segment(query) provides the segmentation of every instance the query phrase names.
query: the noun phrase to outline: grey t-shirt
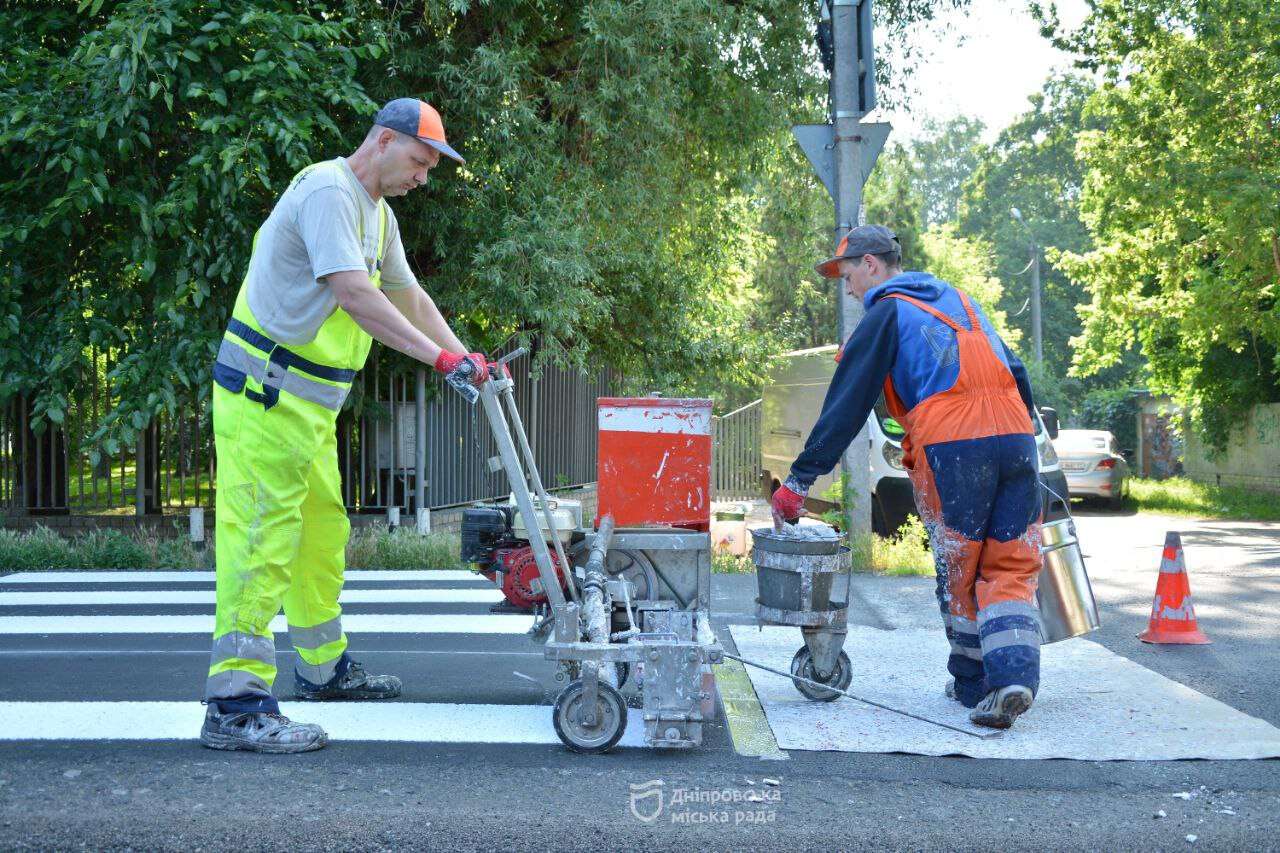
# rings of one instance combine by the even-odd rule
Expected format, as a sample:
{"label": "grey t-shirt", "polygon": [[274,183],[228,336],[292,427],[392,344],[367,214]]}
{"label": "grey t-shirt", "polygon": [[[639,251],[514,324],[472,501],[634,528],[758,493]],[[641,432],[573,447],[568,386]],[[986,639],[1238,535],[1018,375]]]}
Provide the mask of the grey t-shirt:
{"label": "grey t-shirt", "polygon": [[[285,192],[261,228],[246,280],[248,305],[259,325],[278,343],[298,345],[312,341],[322,324],[338,307],[329,284],[321,279],[334,272],[357,270],[374,271],[379,227],[379,207],[355,177],[344,157],[314,167]],[[382,288],[389,291],[418,285],[408,265],[395,217],[387,207],[387,245],[382,264]],[[362,227],[363,240],[357,239]]]}

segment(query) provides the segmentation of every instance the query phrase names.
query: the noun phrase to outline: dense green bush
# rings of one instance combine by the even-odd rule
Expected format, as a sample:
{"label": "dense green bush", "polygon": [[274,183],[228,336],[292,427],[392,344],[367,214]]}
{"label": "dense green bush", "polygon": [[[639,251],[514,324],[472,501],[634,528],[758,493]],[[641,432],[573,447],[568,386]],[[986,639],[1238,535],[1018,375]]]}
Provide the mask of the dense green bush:
{"label": "dense green bush", "polygon": [[1121,448],[1130,451],[1137,451],[1137,422],[1138,404],[1136,396],[1127,388],[1093,390],[1085,395],[1078,420],[1081,428],[1089,429],[1106,430],[1114,434]]}
{"label": "dense green bush", "polygon": [[[213,569],[214,561],[212,542],[207,550],[197,551],[186,537],[162,537],[150,532],[129,533],[117,530],[103,530],[66,538],[44,526],[29,532],[0,529],[0,571],[89,570]],[[385,526],[377,525],[353,531],[347,550],[348,568],[405,569],[460,568],[458,535],[439,533],[422,536],[407,530],[388,530]]]}

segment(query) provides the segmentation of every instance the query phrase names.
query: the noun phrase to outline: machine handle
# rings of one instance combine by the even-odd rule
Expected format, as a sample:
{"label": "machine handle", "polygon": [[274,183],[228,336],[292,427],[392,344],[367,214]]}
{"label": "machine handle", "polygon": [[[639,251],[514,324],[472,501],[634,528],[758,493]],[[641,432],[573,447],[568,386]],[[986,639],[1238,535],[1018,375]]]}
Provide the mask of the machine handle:
{"label": "machine handle", "polygon": [[505,365],[514,360],[527,354],[527,349],[523,347],[520,347],[497,360],[497,365]]}

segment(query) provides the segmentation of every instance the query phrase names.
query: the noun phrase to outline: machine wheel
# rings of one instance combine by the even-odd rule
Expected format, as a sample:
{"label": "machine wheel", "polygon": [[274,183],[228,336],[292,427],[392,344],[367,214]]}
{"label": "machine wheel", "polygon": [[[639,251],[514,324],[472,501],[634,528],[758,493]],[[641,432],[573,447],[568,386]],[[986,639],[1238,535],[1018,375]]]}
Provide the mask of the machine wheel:
{"label": "machine wheel", "polygon": [[[811,654],[807,646],[802,646],[793,657],[790,670],[793,675],[829,685],[839,690],[847,690],[851,682],[852,674],[851,662],[845,651],[840,652],[835,669],[830,679],[820,679],[814,669]],[[832,701],[840,696],[839,693],[820,689],[798,680],[793,680],[794,687],[807,698],[817,701]]]}
{"label": "machine wheel", "polygon": [[[621,549],[610,549],[606,554],[604,567],[607,574],[612,577],[620,576],[633,582],[636,588],[634,601],[655,599],[658,592],[658,579],[651,560],[641,551]],[[576,566],[586,565],[589,555],[589,549],[584,541],[573,548],[569,556],[570,563]]]}
{"label": "machine wheel", "polygon": [[553,723],[557,735],[568,748],[576,752],[590,754],[607,752],[619,741],[626,727],[627,711],[625,701],[619,692],[604,681],[598,681],[595,725],[589,726],[579,721],[585,706],[585,685],[580,678],[569,684],[559,695],[553,709]]}
{"label": "machine wheel", "polygon": [[619,689],[623,687],[630,673],[631,668],[629,662],[623,661],[615,662],[615,670],[617,678],[617,685]]}

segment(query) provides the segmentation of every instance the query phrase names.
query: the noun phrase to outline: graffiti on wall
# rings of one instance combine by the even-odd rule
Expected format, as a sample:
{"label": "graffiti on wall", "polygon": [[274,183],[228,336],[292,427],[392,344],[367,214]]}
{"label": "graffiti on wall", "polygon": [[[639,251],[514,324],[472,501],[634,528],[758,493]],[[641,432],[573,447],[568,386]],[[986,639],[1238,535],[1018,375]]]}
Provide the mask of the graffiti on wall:
{"label": "graffiti on wall", "polygon": [[1160,414],[1145,412],[1141,414],[1142,448],[1143,458],[1138,462],[1143,477],[1161,479],[1180,475],[1182,471],[1183,442],[1181,436],[1174,426],[1170,417]]}

